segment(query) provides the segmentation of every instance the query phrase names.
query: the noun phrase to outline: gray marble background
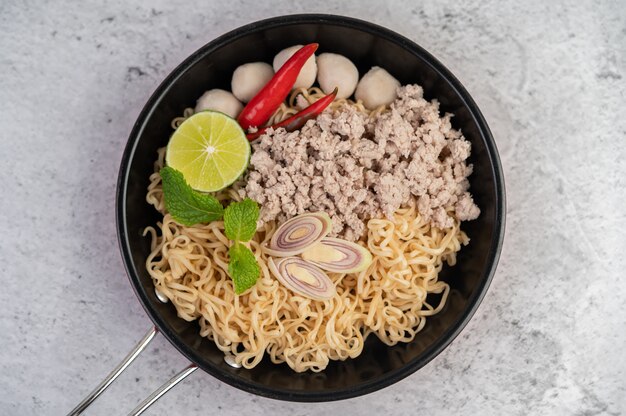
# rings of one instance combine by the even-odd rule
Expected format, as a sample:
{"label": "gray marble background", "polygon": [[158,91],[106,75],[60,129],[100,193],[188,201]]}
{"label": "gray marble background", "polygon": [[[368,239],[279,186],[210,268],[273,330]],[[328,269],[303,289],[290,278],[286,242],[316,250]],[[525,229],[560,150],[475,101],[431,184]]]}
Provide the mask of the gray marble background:
{"label": "gray marble background", "polygon": [[[626,2],[579,1],[561,5],[550,1],[444,1],[420,4],[414,1],[294,2],[245,1],[201,2],[162,0],[130,4],[124,1],[57,2],[4,0],[0,4],[0,125],[1,129],[0,262],[2,269],[0,300],[0,415],[60,415],[70,410],[129,350],[150,325],[126,278],[116,242],[113,193],[124,143],[138,112],[160,81],[187,55],[220,34],[254,20],[282,14],[323,11],[371,20],[410,37],[435,55],[457,75],[480,105],[495,135],[503,159],[508,197],[508,229],[497,276],[475,317],[453,344],[423,369],[395,385],[362,398],[324,404],[293,404],[251,396],[198,371],[149,410],[148,415],[324,415],[328,414],[451,415],[616,415],[626,413],[626,255],[626,116]],[[136,403],[186,364],[186,360],[160,336],[142,357],[90,408],[88,415],[125,415]]]}

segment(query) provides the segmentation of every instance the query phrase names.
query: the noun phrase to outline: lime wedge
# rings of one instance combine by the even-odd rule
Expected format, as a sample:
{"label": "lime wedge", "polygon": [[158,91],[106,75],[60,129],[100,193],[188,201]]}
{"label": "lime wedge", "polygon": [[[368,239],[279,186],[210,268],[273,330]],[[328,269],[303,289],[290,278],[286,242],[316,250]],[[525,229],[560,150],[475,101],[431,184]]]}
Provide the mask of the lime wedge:
{"label": "lime wedge", "polygon": [[193,189],[204,192],[212,192],[220,190],[228,186],[237,180],[248,166],[251,151],[249,142],[237,121],[222,113],[214,111],[203,111],[193,115],[185,120],[176,130],[170,139],[167,147],[166,158],[167,165],[181,172],[187,182]]}

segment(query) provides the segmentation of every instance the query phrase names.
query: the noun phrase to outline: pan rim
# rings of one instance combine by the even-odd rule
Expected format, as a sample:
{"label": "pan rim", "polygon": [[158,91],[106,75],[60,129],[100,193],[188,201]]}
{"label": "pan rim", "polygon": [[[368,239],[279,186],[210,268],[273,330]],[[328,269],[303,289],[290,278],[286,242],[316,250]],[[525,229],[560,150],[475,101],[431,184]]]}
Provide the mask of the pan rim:
{"label": "pan rim", "polygon": [[[121,160],[116,191],[116,220],[118,241],[125,269],[132,287],[142,306],[152,321],[169,342],[188,359],[219,380],[244,391],[273,399],[302,402],[316,402],[340,400],[361,396],[392,385],[423,367],[443,351],[460,333],[474,315],[487,291],[495,273],[503,244],[505,228],[505,191],[502,167],[493,135],[477,105],[457,78],[431,54],[411,40],[384,27],[354,18],[328,14],[294,14],[275,17],[254,22],[230,31],[199,48],[174,69],[159,85],[143,107],[133,126]],[[156,310],[150,306],[147,294],[140,282],[137,267],[133,260],[127,233],[126,200],[131,162],[134,158],[137,144],[147,121],[166,93],[187,70],[206,55],[251,32],[295,24],[328,24],[356,29],[395,43],[422,59],[450,85],[470,112],[485,142],[495,186],[495,230],[488,252],[488,267],[460,319],[456,322],[418,358],[408,362],[398,369],[359,384],[326,391],[310,391],[278,389],[237,377],[205,362],[172,332]]]}

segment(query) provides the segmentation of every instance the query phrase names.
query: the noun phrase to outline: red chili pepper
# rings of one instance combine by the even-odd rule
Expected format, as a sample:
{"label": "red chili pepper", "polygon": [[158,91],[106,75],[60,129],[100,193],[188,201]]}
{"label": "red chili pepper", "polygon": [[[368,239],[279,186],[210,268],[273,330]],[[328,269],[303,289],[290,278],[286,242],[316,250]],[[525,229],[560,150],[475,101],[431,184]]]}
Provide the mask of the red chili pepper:
{"label": "red chili pepper", "polygon": [[307,121],[316,117],[333,102],[339,89],[335,88],[333,92],[319,99],[315,102],[301,111],[290,117],[280,122],[269,127],[263,128],[254,133],[250,133],[246,135],[248,140],[252,141],[264,133],[269,128],[277,129],[281,127],[288,131],[293,131],[302,127]]}
{"label": "red chili pepper", "polygon": [[291,90],[303,66],[319,46],[316,42],[304,46],[294,53],[281,67],[272,78],[248,103],[241,112],[237,119],[242,128],[246,130],[252,126],[259,127],[266,123],[269,118],[285,99]]}

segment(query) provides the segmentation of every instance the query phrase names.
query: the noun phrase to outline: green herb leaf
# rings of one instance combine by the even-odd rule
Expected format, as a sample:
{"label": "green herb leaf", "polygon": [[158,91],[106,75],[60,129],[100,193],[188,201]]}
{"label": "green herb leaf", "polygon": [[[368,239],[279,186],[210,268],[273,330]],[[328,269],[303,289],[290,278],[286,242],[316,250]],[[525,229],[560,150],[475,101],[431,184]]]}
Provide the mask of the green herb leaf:
{"label": "green herb leaf", "polygon": [[230,259],[228,269],[230,276],[233,281],[236,294],[241,294],[254,285],[260,275],[260,268],[252,251],[241,243],[237,242],[230,247],[229,252]]}
{"label": "green herb leaf", "polygon": [[247,198],[240,202],[231,203],[226,209],[224,213],[224,217],[225,235],[230,239],[236,241],[249,241],[255,234],[257,226],[257,221],[259,217],[259,207],[257,202]]}
{"label": "green herb leaf", "polygon": [[183,225],[190,226],[199,223],[205,223],[218,220],[223,216],[224,210],[220,202],[213,196],[195,191],[187,184],[182,173],[170,167],[163,167],[160,172],[162,180],[166,209],[176,221]]}

